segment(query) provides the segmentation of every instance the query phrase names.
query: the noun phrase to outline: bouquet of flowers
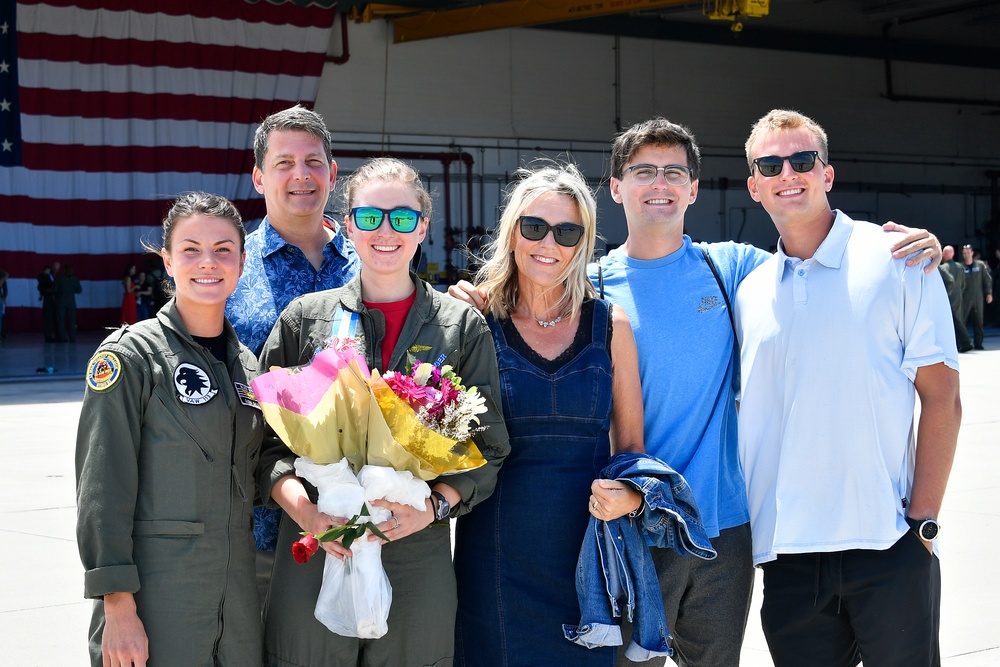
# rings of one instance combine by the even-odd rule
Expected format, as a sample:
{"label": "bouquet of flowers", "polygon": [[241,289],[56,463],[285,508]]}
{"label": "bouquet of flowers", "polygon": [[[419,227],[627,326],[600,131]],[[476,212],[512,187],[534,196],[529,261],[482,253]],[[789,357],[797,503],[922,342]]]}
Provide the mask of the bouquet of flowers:
{"label": "bouquet of flowers", "polygon": [[372,525],[389,519],[389,510],[371,505],[372,500],[385,499],[423,509],[430,492],[427,480],[476,468],[487,462],[470,438],[480,428],[478,415],[486,412],[485,401],[475,387],[466,388],[450,366],[442,366],[443,354],[433,363],[422,362],[409,353],[406,373],[371,373],[354,339],[332,338],[329,346],[318,352],[309,364],[295,368],[275,368],[251,382],[267,423],[298,458],[295,463],[296,473],[317,487],[319,510],[332,516],[351,517],[344,526],[338,526],[319,536],[307,535],[293,546],[293,558],[302,563],[318,550],[320,541],[347,539],[355,556],[345,559],[327,558],[315,616],[332,631],[345,636],[376,638],[385,635],[392,590],[380,562],[381,542],[359,539]]}

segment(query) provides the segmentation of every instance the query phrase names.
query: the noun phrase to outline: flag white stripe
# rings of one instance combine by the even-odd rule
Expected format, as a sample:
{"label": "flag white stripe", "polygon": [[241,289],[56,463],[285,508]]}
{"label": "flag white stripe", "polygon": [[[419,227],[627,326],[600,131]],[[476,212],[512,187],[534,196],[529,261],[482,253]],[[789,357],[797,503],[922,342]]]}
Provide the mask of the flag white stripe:
{"label": "flag white stripe", "polygon": [[140,241],[145,240],[159,242],[162,237],[162,227],[158,225],[146,227],[138,226],[113,226],[101,227],[79,226],[60,227],[17,223],[0,222],[0,237],[5,251],[35,253],[42,252],[47,255],[82,255],[86,254],[103,255],[131,254],[144,252]]}
{"label": "flag white stripe", "polygon": [[214,174],[170,172],[148,173],[65,172],[30,170],[23,167],[9,167],[0,170],[0,192],[10,195],[44,199],[61,200],[76,199],[121,201],[136,200],[154,200],[174,197],[180,193],[193,190],[201,190],[217,193],[230,193],[232,199],[245,199],[256,195],[250,173],[230,174]]}
{"label": "flag white stripe", "polygon": [[251,147],[256,124],[218,123],[197,121],[90,118],[22,114],[22,139],[28,143],[97,146],[194,147],[212,149],[229,149],[233,147]]}
{"label": "flag white stripe", "polygon": [[40,88],[94,92],[189,95],[245,99],[276,99],[289,100],[314,99],[320,78],[295,75],[276,75],[192,68],[146,67],[134,65],[87,64],[76,62],[60,62],[21,58],[19,68],[19,81],[22,88]]}
{"label": "flag white stripe", "polygon": [[241,46],[251,48],[271,48],[300,53],[325,53],[328,47],[329,28],[280,25],[236,19],[202,18],[186,15],[177,16],[158,13],[144,13],[133,11],[92,10],[75,7],[56,7],[48,5],[19,5],[17,9],[18,32],[63,35],[86,35],[97,38],[168,42],[179,45],[195,43],[222,46]]}

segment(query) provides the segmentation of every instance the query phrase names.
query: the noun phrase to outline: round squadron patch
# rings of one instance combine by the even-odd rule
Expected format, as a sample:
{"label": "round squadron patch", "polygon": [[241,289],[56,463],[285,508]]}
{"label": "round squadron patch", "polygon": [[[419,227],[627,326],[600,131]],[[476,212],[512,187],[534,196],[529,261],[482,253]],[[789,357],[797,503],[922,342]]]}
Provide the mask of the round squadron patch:
{"label": "round squadron patch", "polygon": [[211,380],[205,371],[189,363],[182,363],[174,370],[173,377],[178,394],[178,398],[181,402],[193,405],[199,405],[207,402],[217,394],[219,390],[211,388]]}
{"label": "round squadron patch", "polygon": [[122,366],[120,360],[114,353],[106,351],[100,351],[93,356],[89,363],[87,371],[87,385],[92,391],[101,392],[110,389],[120,378],[122,371]]}

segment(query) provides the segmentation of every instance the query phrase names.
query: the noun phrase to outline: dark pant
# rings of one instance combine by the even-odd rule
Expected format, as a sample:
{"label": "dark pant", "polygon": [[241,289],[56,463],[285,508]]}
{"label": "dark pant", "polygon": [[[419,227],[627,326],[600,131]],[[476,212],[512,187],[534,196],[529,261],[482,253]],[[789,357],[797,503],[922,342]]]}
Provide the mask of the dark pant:
{"label": "dark pant", "polygon": [[940,607],[940,565],[937,557],[929,553],[915,533],[909,531],[889,549],[882,551],[858,549],[832,553],[780,554],[776,560],[763,565],[764,593],[761,616],[764,633],[776,667],[811,665],[830,667],[852,667],[863,659],[865,667],[919,667],[940,665],[939,635]]}
{"label": "dark pant", "polygon": [[973,330],[973,341],[974,345],[977,349],[983,347],[984,338],[983,321],[983,301],[981,298],[979,304],[975,303],[967,304],[962,322],[964,326],[968,325],[970,318]]}
{"label": "dark pant", "polygon": [[[739,664],[746,623],[750,608],[754,577],[752,562],[750,528],[748,524],[722,530],[711,542],[718,554],[717,559],[706,561],[691,555],[681,556],[668,549],[650,547],[660,584],[670,637],[669,644],[674,650],[673,661],[681,667],[735,667]],[[623,653],[632,633],[631,623],[622,619],[623,646],[618,655],[617,666],[657,667],[671,664],[668,658],[660,658],[640,663],[629,662]]]}

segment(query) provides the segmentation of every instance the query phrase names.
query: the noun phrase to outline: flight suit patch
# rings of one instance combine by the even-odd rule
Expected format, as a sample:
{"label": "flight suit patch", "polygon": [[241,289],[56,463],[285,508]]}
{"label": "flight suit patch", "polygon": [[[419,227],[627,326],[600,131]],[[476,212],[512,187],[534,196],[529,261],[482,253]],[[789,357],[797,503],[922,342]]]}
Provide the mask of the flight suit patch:
{"label": "flight suit patch", "polygon": [[108,390],[120,379],[122,372],[122,366],[118,356],[111,352],[101,351],[94,355],[89,363],[87,371],[87,386],[94,391],[101,392]]}
{"label": "flight suit patch", "polygon": [[260,405],[256,399],[254,391],[250,386],[234,381],[234,387],[241,403],[246,406],[255,408],[260,410]]}
{"label": "flight suit patch", "polygon": [[205,371],[189,363],[181,363],[175,370],[173,374],[174,383],[178,393],[178,398],[181,402],[192,405],[198,405],[206,403],[218,393],[218,389],[212,389],[210,378]]}

